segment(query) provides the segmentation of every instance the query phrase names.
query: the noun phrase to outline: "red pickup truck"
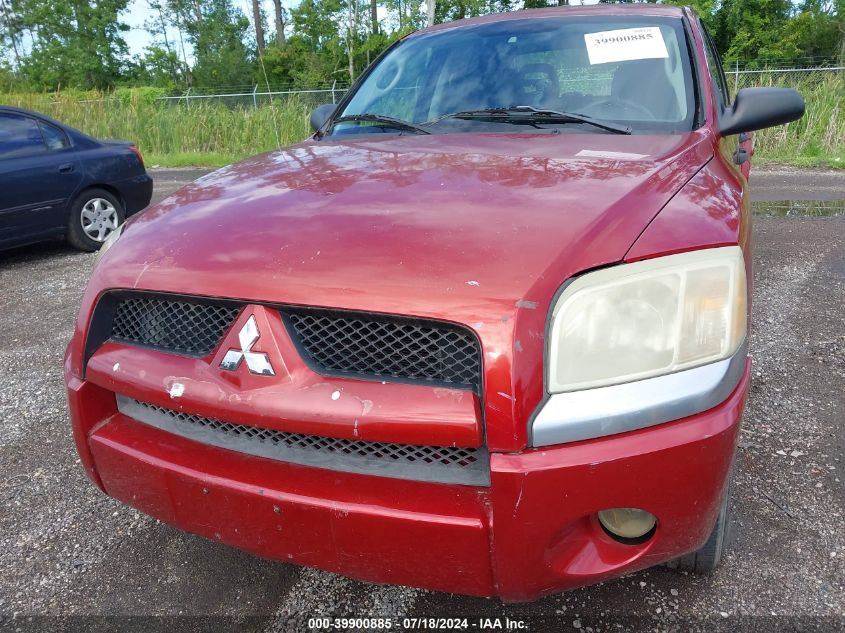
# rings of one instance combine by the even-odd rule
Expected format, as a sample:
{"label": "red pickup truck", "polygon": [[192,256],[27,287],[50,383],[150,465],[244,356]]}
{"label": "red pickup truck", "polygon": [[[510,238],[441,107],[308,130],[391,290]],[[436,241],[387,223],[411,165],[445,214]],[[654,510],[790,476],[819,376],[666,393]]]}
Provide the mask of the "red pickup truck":
{"label": "red pickup truck", "polygon": [[664,563],[700,572],[719,563],[729,506],[730,475],[749,378],[747,331],[750,298],[751,234],[746,175],[751,131],[797,119],[805,108],[800,94],[784,89],[744,89],[731,99],[716,51],[701,22],[690,9],[654,5],[608,6],[512,12],[435,26],[401,39],[374,62],[340,103],[317,108],[311,119],[316,133],[305,142],[216,171],[128,222],[109,238],[87,289],[64,363],[73,431],[84,468],[102,491],[172,525],[273,559],[325,569],[364,580],[524,601]]}

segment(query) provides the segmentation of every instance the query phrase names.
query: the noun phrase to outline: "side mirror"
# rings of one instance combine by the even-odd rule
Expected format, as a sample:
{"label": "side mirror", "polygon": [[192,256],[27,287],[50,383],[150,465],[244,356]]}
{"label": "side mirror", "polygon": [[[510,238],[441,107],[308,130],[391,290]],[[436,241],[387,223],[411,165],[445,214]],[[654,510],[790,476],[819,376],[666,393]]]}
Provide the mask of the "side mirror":
{"label": "side mirror", "polygon": [[803,116],[805,109],[805,103],[803,97],[795,90],[784,88],[772,88],[759,87],[742,89],[738,92],[732,106],[726,109],[719,118],[721,135],[725,136],[767,128],[797,120]]}
{"label": "side mirror", "polygon": [[317,107],[312,113],[310,117],[310,125],[314,131],[321,129],[331,116],[336,108],[336,104],[324,104]]}

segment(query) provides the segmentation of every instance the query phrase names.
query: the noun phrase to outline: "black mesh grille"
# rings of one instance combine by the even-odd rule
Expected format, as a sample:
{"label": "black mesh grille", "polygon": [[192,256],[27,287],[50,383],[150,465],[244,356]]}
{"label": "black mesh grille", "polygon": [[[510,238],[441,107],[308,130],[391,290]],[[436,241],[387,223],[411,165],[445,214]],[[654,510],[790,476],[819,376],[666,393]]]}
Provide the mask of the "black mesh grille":
{"label": "black mesh grille", "polygon": [[[410,318],[303,308],[288,309],[282,311],[289,332],[303,357],[317,372],[330,375],[346,375],[379,380],[422,381],[469,389],[481,394],[481,354],[477,338],[466,328],[448,323]],[[108,338],[171,352],[202,357],[212,352],[235,321],[242,307],[237,302],[186,297],[175,299],[165,296],[123,291],[108,296],[98,308],[86,345],[86,359]]]}
{"label": "black mesh grille", "polygon": [[403,444],[335,438],[275,430],[222,421],[131,399],[118,394],[117,399],[119,409],[123,414],[166,431],[197,441],[232,450],[268,458],[324,468],[407,479],[486,485],[489,481],[489,457],[485,448],[469,448]]}
{"label": "black mesh grille", "polygon": [[354,374],[359,376],[431,381],[470,387],[480,393],[481,371],[480,350],[476,339],[471,333],[461,327],[427,321],[389,317],[340,315],[321,311],[290,312],[286,315],[298,342],[319,372],[326,373]]}
{"label": "black mesh grille", "polygon": [[183,354],[205,356],[212,351],[237,316],[239,308],[235,307],[152,298],[131,298],[120,301],[115,308],[111,332],[112,338]]}
{"label": "black mesh grille", "polygon": [[479,449],[450,447],[424,446],[374,442],[327,437],[280,431],[221,421],[134,400],[135,405],[170,418],[174,423],[204,428],[233,437],[299,449],[389,460],[397,462],[451,465],[462,467],[470,466],[478,461],[477,453]]}

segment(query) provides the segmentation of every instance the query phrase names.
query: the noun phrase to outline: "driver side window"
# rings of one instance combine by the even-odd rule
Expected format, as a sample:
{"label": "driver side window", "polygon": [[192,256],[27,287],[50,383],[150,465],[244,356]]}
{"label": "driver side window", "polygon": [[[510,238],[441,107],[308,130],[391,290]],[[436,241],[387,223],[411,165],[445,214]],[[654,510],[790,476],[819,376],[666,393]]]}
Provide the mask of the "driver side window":
{"label": "driver side window", "polygon": [[727,84],[721,64],[714,44],[703,23],[699,22],[700,28],[704,38],[704,47],[707,61],[708,69],[718,99],[722,107],[727,107],[730,103],[730,97]]}
{"label": "driver side window", "polygon": [[[367,91],[361,90],[361,96],[366,103],[361,109],[368,112],[372,112],[410,121],[416,120],[415,112],[419,106],[421,94],[424,89],[423,83],[428,74],[427,70],[431,56],[431,49],[427,48],[424,55],[417,55],[412,57],[399,54],[394,55],[375,69],[373,87]],[[356,95],[355,104],[360,98]]]}

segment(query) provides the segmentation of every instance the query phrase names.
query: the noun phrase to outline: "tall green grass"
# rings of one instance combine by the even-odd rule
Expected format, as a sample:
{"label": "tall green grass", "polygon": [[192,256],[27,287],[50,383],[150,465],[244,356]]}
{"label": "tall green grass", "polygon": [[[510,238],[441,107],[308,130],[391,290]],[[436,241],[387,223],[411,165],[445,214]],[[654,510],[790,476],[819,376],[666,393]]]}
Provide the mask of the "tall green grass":
{"label": "tall green grass", "polygon": [[251,105],[230,107],[207,100],[194,100],[187,107],[184,103],[164,102],[135,98],[127,100],[97,93],[60,93],[48,94],[0,95],[0,103],[18,106],[41,112],[97,138],[114,138],[134,141],[144,155],[148,165],[158,164],[172,166],[203,165],[217,166],[305,139],[310,132],[308,121],[311,107],[297,99],[275,100],[255,108]]}
{"label": "tall green grass", "polygon": [[793,76],[778,74],[763,74],[754,76],[754,85],[791,87],[799,91],[806,99],[806,111],[804,116],[796,122],[754,133],[755,159],[780,162],[801,166],[818,165],[845,168],[845,71],[817,71],[805,74],[797,73]]}
{"label": "tall green grass", "polygon": [[[240,105],[225,104],[215,100],[193,100],[189,103],[154,100],[158,93],[148,88],[109,94],[71,92],[36,94],[0,94],[0,103],[15,105],[42,112],[96,137],[129,139],[136,142],[150,165],[175,166],[203,165],[217,166],[302,140],[309,135],[308,115],[315,104],[294,98],[260,102],[255,108],[250,97]],[[806,114],[799,122],[755,133],[755,161],[788,163],[794,165],[823,165],[845,168],[845,71],[817,71],[808,73],[741,75],[743,82],[731,88],[741,88],[750,85],[784,85],[795,88],[804,95],[807,103]]]}

